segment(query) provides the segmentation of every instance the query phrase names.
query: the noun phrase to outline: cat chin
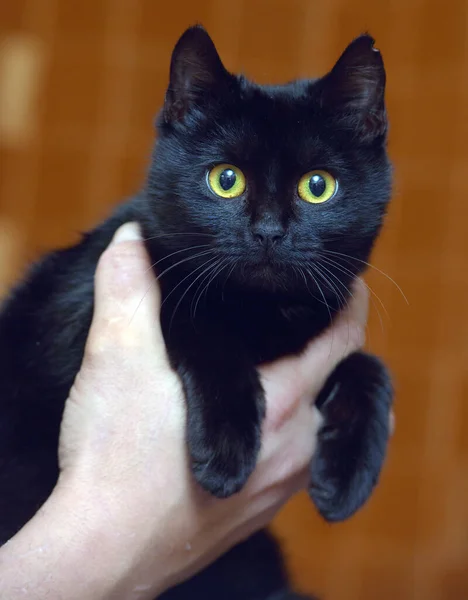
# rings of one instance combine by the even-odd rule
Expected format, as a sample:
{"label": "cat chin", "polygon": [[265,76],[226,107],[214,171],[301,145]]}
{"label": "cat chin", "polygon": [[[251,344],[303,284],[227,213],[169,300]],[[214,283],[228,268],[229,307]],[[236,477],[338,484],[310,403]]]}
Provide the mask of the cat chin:
{"label": "cat chin", "polygon": [[233,274],[233,278],[238,285],[259,291],[274,293],[287,289],[289,294],[297,285],[298,281],[294,273],[292,266],[283,264],[276,264],[272,262],[258,262],[260,263],[245,264]]}

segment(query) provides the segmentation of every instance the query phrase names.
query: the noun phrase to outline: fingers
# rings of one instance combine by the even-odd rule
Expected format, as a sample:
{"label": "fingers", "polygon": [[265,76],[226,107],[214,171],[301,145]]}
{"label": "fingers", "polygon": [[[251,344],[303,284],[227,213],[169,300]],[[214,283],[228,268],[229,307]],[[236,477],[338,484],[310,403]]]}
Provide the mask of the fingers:
{"label": "fingers", "polygon": [[339,314],[333,324],[311,343],[299,363],[299,372],[308,389],[317,379],[317,373],[324,373],[323,382],[336,365],[348,355],[362,347],[365,341],[365,329],[368,313],[368,290],[360,279],[355,281],[352,290],[352,296],[346,309]]}
{"label": "fingers", "polygon": [[348,306],[328,329],[310,343],[306,349],[299,357],[289,356],[262,367],[260,371],[267,400],[267,423],[274,429],[282,426],[297,409],[298,403],[305,398],[309,403],[314,400],[329,375],[341,360],[364,345],[364,334],[368,311],[368,292],[363,282],[357,280],[353,286],[351,299]]}
{"label": "fingers", "polygon": [[393,409],[391,409],[389,417],[389,422],[390,436],[392,437],[394,434],[396,425],[395,416]]}
{"label": "fingers", "polygon": [[104,352],[110,348],[140,348],[150,346],[158,352],[161,358],[166,359],[165,348],[159,320],[160,300],[160,291],[141,237],[138,225],[134,223],[127,223],[117,231],[111,243],[99,260],[95,276],[95,303],[94,314],[86,349],[87,353],[95,354]]}
{"label": "fingers", "polygon": [[298,372],[299,381],[305,386],[304,390],[310,390],[313,394],[318,393],[328,376],[336,366],[340,362],[347,356],[362,347],[365,341],[365,330],[368,313],[368,290],[360,279],[355,281],[352,291],[353,294],[346,309],[339,314],[333,324],[316,339],[312,341],[299,361]]}

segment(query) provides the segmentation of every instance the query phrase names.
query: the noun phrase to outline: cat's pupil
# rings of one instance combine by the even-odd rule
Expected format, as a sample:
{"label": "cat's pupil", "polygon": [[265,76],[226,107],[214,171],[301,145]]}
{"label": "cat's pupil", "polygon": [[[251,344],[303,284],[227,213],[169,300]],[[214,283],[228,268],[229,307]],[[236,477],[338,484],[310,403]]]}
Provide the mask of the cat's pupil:
{"label": "cat's pupil", "polygon": [[322,196],[325,191],[326,187],[326,183],[324,178],[320,175],[316,174],[311,177],[309,183],[309,188],[312,194],[316,197]]}
{"label": "cat's pupil", "polygon": [[235,172],[231,169],[226,169],[220,174],[219,181],[220,186],[223,190],[228,191],[233,187],[236,182],[237,177]]}

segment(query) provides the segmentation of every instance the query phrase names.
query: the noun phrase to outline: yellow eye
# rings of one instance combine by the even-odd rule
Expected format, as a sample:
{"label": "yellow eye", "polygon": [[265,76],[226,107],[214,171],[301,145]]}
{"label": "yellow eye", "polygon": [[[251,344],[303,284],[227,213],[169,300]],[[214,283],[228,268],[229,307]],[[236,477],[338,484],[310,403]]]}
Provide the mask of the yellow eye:
{"label": "yellow eye", "polygon": [[327,172],[322,170],[314,170],[304,175],[300,180],[298,186],[298,195],[305,201],[311,203],[322,203],[327,201],[335,194],[338,187],[338,184],[334,177]]}
{"label": "yellow eye", "polygon": [[207,176],[209,186],[215,194],[223,198],[234,198],[242,195],[246,187],[246,183],[245,176],[239,168],[229,164],[220,164],[211,169]]}

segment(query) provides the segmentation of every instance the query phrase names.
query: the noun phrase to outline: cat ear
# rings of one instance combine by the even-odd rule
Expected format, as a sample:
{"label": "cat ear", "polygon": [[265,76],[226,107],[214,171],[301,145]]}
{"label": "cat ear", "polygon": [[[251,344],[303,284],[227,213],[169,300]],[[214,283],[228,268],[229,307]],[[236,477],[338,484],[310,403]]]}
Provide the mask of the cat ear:
{"label": "cat ear", "polygon": [[345,50],[329,74],[321,80],[321,92],[320,99],[323,107],[328,108],[341,117],[347,127],[353,129],[369,142],[385,135],[387,130],[387,121],[384,98],[386,77],[383,60],[380,53],[374,46],[374,39],[369,35],[362,35],[353,41]]}
{"label": "cat ear", "polygon": [[170,82],[166,95],[163,113],[166,121],[177,121],[183,118],[192,104],[200,103],[206,95],[213,95],[228,80],[229,75],[222,63],[212,40],[206,31],[202,26],[198,25],[186,30],[175,46],[172,56],[170,70]]}

